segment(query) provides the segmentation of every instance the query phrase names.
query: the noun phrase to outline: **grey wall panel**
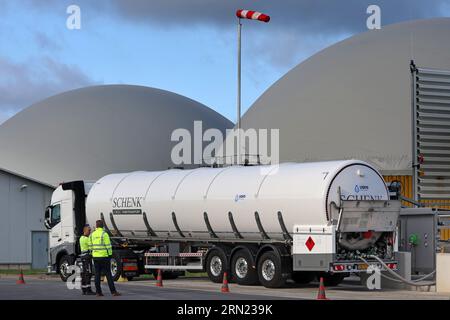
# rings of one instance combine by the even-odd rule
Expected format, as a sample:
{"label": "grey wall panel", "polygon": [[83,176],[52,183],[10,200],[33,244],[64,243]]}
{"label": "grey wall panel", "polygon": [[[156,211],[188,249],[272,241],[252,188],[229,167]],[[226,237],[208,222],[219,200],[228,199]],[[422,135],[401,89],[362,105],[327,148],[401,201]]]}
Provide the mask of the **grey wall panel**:
{"label": "grey wall panel", "polygon": [[9,243],[10,233],[10,228],[9,205],[9,175],[6,174],[0,171],[0,263],[7,263],[10,259],[10,247]]}
{"label": "grey wall panel", "polygon": [[27,223],[27,210],[26,191],[20,191],[20,187],[22,186],[24,181],[10,175],[10,189],[9,193],[10,197],[9,202],[10,226],[10,243],[11,247],[10,258],[13,263],[25,263],[31,261],[27,257],[27,246],[31,241],[31,237]]}
{"label": "grey wall panel", "polygon": [[[0,171],[0,216],[1,220],[0,227],[0,264],[10,264],[21,263],[30,264],[32,261],[32,231],[46,231],[43,223],[45,207],[49,205],[53,190],[50,188],[11,174]],[[25,184],[27,188],[22,188]]]}

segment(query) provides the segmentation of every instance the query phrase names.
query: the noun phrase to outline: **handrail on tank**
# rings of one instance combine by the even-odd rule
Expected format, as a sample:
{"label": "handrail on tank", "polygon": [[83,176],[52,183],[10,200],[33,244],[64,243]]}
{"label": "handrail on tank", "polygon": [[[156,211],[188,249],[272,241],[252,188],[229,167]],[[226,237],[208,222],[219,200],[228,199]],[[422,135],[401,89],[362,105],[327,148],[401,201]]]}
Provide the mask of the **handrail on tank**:
{"label": "handrail on tank", "polygon": [[259,230],[263,239],[268,240],[266,239],[270,239],[270,238],[265,231],[263,227],[260,219],[259,214],[256,210],[255,213],[255,219]]}
{"label": "handrail on tank", "polygon": [[214,231],[213,230],[210,224],[207,212],[204,212],[204,220],[209,233],[212,238],[218,238],[218,237]]}
{"label": "handrail on tank", "polygon": [[143,212],[143,217],[144,223],[146,227],[147,231],[147,234],[150,236],[154,237],[158,236],[156,234],[151,227],[148,221],[147,217],[146,212]]}
{"label": "handrail on tank", "polygon": [[115,222],[114,217],[112,212],[110,212],[110,219],[114,230],[116,234],[120,237],[124,236],[122,234],[117,227],[117,226]]}
{"label": "handrail on tank", "polygon": [[230,224],[234,233],[235,237],[239,239],[243,239],[243,237],[238,230],[234,221],[233,215],[231,211],[227,213],[229,218]]}
{"label": "handrail on tank", "polygon": [[105,231],[111,236],[112,234],[106,223],[106,221],[104,217],[103,213],[100,213],[101,220],[102,220]]}
{"label": "handrail on tank", "polygon": [[280,212],[279,210],[277,214],[278,216],[278,220],[281,228],[283,232],[283,236],[285,240],[292,240],[292,236],[289,233],[286,227],[283,218],[281,210]]}
{"label": "handrail on tank", "polygon": [[172,217],[173,223],[178,233],[181,237],[181,238],[185,238],[185,236],[182,232],[177,222],[176,216],[175,212],[172,212]]}

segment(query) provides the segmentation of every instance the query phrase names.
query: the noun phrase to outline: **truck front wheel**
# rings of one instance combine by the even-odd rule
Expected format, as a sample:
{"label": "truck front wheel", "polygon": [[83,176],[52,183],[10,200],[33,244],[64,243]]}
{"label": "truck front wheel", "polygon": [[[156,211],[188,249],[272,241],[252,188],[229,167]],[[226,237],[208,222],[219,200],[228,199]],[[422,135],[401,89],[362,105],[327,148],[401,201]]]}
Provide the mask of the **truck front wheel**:
{"label": "truck front wheel", "polygon": [[72,268],[74,264],[74,259],[73,257],[69,255],[64,255],[59,261],[58,268],[59,274],[63,282],[67,282],[67,281],[72,274],[76,271]]}
{"label": "truck front wheel", "polygon": [[222,283],[223,279],[224,272],[228,269],[227,266],[227,260],[226,256],[222,250],[216,249],[212,249],[207,258],[206,263],[206,270],[209,278],[212,282],[217,283]]}
{"label": "truck front wheel", "polygon": [[119,279],[122,274],[122,262],[120,256],[118,255],[113,254],[110,261],[111,266],[110,267],[111,269],[111,273],[113,280],[114,281],[120,280]]}
{"label": "truck front wheel", "polygon": [[276,253],[272,251],[265,252],[259,259],[257,266],[257,270],[260,283],[265,287],[270,288],[277,288],[281,287],[285,284],[285,280],[282,276],[282,271],[281,258]]}

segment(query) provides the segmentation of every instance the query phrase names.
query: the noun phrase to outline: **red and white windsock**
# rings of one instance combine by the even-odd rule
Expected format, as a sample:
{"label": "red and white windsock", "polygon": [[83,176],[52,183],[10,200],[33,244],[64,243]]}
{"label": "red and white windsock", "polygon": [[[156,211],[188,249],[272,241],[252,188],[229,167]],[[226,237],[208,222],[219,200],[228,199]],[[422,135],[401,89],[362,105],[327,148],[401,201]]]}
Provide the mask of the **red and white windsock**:
{"label": "red and white windsock", "polygon": [[247,10],[243,10],[241,9],[236,12],[236,15],[238,18],[256,20],[268,23],[270,20],[270,16],[267,15],[256,11]]}

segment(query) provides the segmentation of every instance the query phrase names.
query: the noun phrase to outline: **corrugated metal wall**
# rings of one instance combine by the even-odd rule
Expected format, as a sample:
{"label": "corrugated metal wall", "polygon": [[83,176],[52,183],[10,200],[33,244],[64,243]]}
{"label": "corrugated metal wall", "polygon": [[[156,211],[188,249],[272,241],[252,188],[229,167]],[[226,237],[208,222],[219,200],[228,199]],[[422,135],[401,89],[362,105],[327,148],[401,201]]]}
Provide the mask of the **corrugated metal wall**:
{"label": "corrugated metal wall", "polygon": [[450,199],[450,71],[418,68],[412,67],[413,99],[413,155],[415,163],[413,177],[416,189],[417,200],[431,200]]}
{"label": "corrugated metal wall", "polygon": [[[0,265],[9,264],[31,264],[32,256],[32,244],[31,231],[47,231],[43,225],[44,213],[45,208],[49,204],[53,190],[50,187],[39,184],[0,170]],[[28,187],[23,188],[24,184]]]}

